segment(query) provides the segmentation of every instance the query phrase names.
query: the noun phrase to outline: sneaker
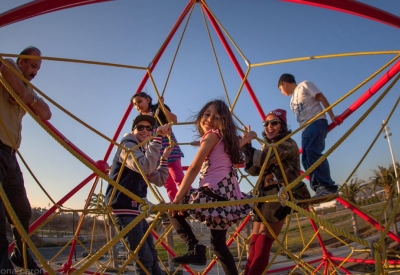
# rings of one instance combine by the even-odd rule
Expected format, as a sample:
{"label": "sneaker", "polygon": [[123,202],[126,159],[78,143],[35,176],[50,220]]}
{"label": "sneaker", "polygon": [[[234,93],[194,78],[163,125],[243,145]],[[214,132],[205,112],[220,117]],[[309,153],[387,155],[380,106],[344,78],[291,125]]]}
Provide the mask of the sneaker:
{"label": "sneaker", "polygon": [[[27,257],[27,270],[31,273],[37,275],[44,275],[44,273],[42,269],[37,265],[30,254],[28,254]],[[21,268],[25,268],[23,258],[19,256],[14,252],[11,253],[10,259],[13,264]]]}
{"label": "sneaker", "polygon": [[172,259],[172,262],[182,265],[189,265],[189,264],[202,266],[206,265],[207,260],[206,257],[206,247],[203,245],[196,245],[194,249],[189,251],[185,254],[181,256],[176,257]]}
{"label": "sneaker", "polygon": [[337,194],[337,192],[336,192],[328,189],[324,186],[320,186],[316,188],[316,192],[314,196],[311,198],[315,198],[322,197]]}

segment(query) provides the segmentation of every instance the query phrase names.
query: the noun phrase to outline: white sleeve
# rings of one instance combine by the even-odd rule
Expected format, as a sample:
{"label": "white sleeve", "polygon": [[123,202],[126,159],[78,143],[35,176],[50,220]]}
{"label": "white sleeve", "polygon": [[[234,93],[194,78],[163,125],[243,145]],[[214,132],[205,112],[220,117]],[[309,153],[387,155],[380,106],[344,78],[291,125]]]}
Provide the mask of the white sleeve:
{"label": "white sleeve", "polygon": [[307,89],[311,96],[315,98],[317,94],[322,93],[314,83],[310,81],[305,81],[304,84],[306,89]]}

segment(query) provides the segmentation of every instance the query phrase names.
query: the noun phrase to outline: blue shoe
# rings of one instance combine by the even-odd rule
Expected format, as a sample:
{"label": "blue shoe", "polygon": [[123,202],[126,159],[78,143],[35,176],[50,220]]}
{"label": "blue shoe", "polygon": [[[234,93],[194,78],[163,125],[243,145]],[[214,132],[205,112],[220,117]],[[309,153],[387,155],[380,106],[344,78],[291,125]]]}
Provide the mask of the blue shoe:
{"label": "blue shoe", "polygon": [[324,197],[326,196],[333,195],[337,195],[337,191],[330,190],[328,189],[324,186],[321,186],[317,187],[315,192],[316,192],[314,196],[312,198]]}

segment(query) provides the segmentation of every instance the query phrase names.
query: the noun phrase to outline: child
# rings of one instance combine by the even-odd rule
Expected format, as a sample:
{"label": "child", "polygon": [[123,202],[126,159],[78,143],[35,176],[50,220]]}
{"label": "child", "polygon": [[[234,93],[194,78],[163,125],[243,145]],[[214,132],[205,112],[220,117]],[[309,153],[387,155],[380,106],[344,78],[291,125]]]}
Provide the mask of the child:
{"label": "child", "polygon": [[[282,93],[286,96],[292,95],[290,103],[290,107],[294,113],[299,124],[301,126],[311,119],[323,110],[321,104],[326,110],[330,105],[326,98],[313,82],[309,81],[303,81],[297,85],[294,76],[290,74],[282,74],[278,82],[278,87]],[[305,128],[302,134],[302,146],[303,150],[302,157],[302,163],[305,171],[311,166],[320,158],[325,147],[325,141],[328,131],[328,123],[325,114],[319,117],[313,122]],[[329,164],[326,158],[314,171],[310,173],[310,183],[311,187],[316,193],[314,197],[326,196],[337,193],[338,187],[331,178]],[[332,110],[329,110],[328,113],[332,121],[339,125],[341,124],[341,120],[334,115]]]}
{"label": "child", "polygon": [[[199,150],[187,171],[172,204],[186,204],[209,203],[220,201],[237,201],[252,196],[241,193],[233,164],[243,163],[243,158],[239,145],[239,138],[236,131],[236,127],[228,107],[222,100],[214,100],[207,103],[196,116],[196,127],[201,137]],[[224,207],[214,207],[188,210],[187,212],[179,211],[171,211],[171,222],[177,232],[189,247],[189,252],[172,260],[176,263],[182,264],[206,265],[205,246],[199,244],[185,218],[189,214],[196,219],[207,224],[211,233],[211,247],[219,259],[226,274],[238,274],[233,256],[226,245],[226,236],[227,230],[232,224],[237,223],[251,211],[252,205],[247,204],[243,205],[238,204]],[[189,188],[200,171],[199,189]]]}
{"label": "child", "polygon": [[[177,123],[177,119],[176,115],[172,113],[167,105],[164,105],[166,114],[162,110],[158,103],[153,105],[152,103],[152,99],[146,92],[141,92],[134,95],[131,100],[132,103],[140,114],[147,115],[155,116],[157,109],[159,110],[157,115],[160,122],[156,123],[159,125],[163,125],[168,123],[166,116],[168,116],[173,123]],[[164,185],[167,191],[167,194],[171,202],[174,199],[177,191],[177,186],[179,186],[184,176],[183,170],[181,164],[181,158],[184,156],[179,146],[175,144],[168,159],[168,168],[169,176],[167,180]],[[162,154],[165,148],[170,146],[168,137],[163,137],[162,142],[162,147],[160,153]],[[174,143],[178,143],[172,131],[171,132],[171,137]]]}
{"label": "child", "polygon": [[[147,147],[143,146],[136,149],[133,153],[142,170],[151,182],[158,186],[162,186],[168,176],[167,159],[171,148],[167,148],[160,156],[161,142],[162,137],[167,135],[169,129],[169,125],[164,125],[157,128],[157,136],[149,142]],[[148,186],[132,156],[129,154],[125,162],[127,151],[118,148],[113,160],[109,177],[116,181],[120,177],[119,184],[141,198],[146,198]],[[111,205],[113,215],[115,215],[115,220],[120,230],[128,225],[140,214],[139,207],[139,203],[135,201],[117,189],[113,196],[114,187],[109,184],[107,188],[105,200],[107,205]],[[146,115],[139,115],[134,119],[131,133],[125,134],[121,142],[122,146],[129,150],[133,148],[150,137],[156,122],[154,117]],[[141,247],[138,253],[138,258],[145,268],[147,272],[138,265],[138,274],[162,275],[163,274],[158,264],[158,255],[154,245],[152,234],[149,234],[145,242]],[[142,219],[138,224],[127,233],[124,237],[131,251],[135,250],[141,241],[149,226],[146,220]],[[122,174],[120,175],[120,170],[122,170]]]}
{"label": "child", "polygon": [[[244,275],[261,274],[268,265],[270,252],[273,243],[275,239],[262,222],[261,218],[255,213],[254,218],[252,238],[250,244],[250,252],[246,265]],[[262,176],[258,194],[258,196],[264,196],[277,195],[281,186],[285,185],[281,170],[279,168],[277,156],[272,152],[267,162],[266,167]],[[282,164],[286,176],[289,183],[296,179],[300,174],[300,164],[299,151],[296,143],[293,139],[289,138],[277,147],[279,158]],[[281,109],[277,109],[268,113],[266,120],[263,124],[265,128],[262,134],[266,142],[274,144],[292,132],[287,128],[286,111]],[[250,144],[251,140],[258,136],[255,132],[251,131],[244,135],[242,140],[247,143],[243,146],[243,150],[246,157],[245,171],[254,176],[259,176],[261,168],[263,165],[268,152],[268,147],[263,145],[260,151],[255,149]],[[276,236],[280,233],[286,217],[292,210],[288,207],[284,207],[278,202],[273,202],[269,203],[259,203],[256,205]],[[292,189],[292,193],[299,192],[305,193],[306,198],[310,198],[306,185],[302,182]]]}

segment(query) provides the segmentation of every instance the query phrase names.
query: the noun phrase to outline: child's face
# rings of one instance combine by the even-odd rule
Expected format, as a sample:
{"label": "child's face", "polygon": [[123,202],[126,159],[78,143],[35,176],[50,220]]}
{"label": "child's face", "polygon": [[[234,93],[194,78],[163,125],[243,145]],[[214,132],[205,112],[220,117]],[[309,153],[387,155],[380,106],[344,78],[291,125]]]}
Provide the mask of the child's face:
{"label": "child's face", "polygon": [[281,82],[283,83],[279,86],[279,89],[283,95],[288,96],[290,96],[293,92],[293,91],[290,86],[289,83],[285,82]]}
{"label": "child's face", "polygon": [[279,134],[281,127],[281,122],[278,117],[272,114],[271,114],[266,117],[266,118],[264,129],[266,136],[267,134],[268,139],[272,140]]}
{"label": "child's face", "polygon": [[138,96],[134,98],[133,97],[132,103],[139,113],[144,114],[148,113],[149,109],[149,105],[150,99],[144,97]]}
{"label": "child's face", "polygon": [[140,121],[135,127],[133,131],[133,133],[137,138],[139,142],[142,142],[151,136],[153,127],[151,125],[148,121]]}
{"label": "child's face", "polygon": [[215,105],[210,105],[206,110],[202,116],[200,122],[200,126],[202,129],[204,133],[212,129],[219,129],[220,125],[221,118],[219,113],[218,113]]}

